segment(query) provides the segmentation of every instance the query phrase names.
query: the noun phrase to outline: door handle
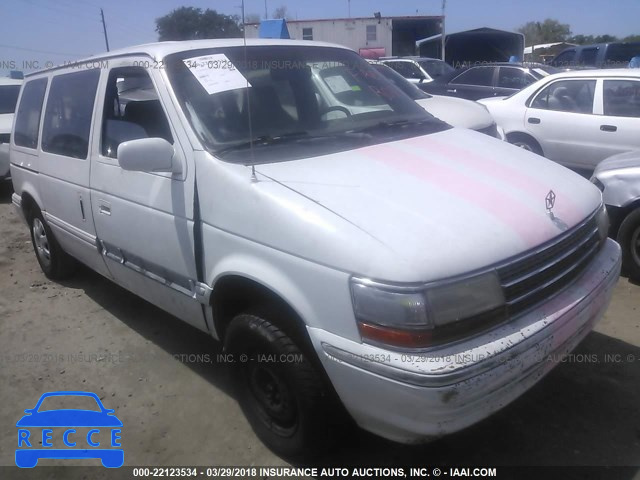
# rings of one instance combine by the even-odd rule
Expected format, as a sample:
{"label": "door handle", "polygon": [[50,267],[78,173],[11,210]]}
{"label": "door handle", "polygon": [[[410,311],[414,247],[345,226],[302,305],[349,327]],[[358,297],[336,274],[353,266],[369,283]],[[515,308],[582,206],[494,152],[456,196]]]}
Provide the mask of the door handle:
{"label": "door handle", "polygon": [[528,123],[535,124],[540,124],[541,122],[541,120],[539,118],[535,117],[529,117],[528,119]]}
{"label": "door handle", "polygon": [[613,132],[617,131],[617,126],[611,125],[601,125],[600,128],[601,131],[608,132]]}
{"label": "door handle", "polygon": [[457,91],[457,89],[447,89],[446,91],[449,93],[456,93]]}
{"label": "door handle", "polygon": [[100,201],[99,206],[99,213],[110,216],[111,214],[111,206],[109,203]]}

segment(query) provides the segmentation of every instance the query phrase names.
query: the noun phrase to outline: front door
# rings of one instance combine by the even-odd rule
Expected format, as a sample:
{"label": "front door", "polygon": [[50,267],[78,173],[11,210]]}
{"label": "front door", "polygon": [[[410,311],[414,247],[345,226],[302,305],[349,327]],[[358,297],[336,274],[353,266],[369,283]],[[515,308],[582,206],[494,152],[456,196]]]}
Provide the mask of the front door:
{"label": "front door", "polygon": [[596,79],[576,79],[560,80],[553,82],[539,92],[525,111],[525,128],[540,144],[546,157],[564,165],[580,168],[592,168],[594,162],[600,155],[597,147],[596,128],[597,116],[593,114]]}
{"label": "front door", "polygon": [[[144,59],[126,59],[113,63],[102,85],[96,133],[92,147],[91,200],[99,243],[109,270],[118,283],[156,305],[201,329],[206,330],[202,307],[195,296],[197,276],[194,249],[194,170],[188,166],[190,160],[181,146],[175,122],[170,122],[166,111],[176,114],[170,102],[161,101],[162,94],[169,96],[158,72],[137,66],[150,63]],[[175,149],[174,163],[181,164],[181,173],[154,173],[122,170],[117,159],[118,147],[122,142],[154,137],[166,139]]]}

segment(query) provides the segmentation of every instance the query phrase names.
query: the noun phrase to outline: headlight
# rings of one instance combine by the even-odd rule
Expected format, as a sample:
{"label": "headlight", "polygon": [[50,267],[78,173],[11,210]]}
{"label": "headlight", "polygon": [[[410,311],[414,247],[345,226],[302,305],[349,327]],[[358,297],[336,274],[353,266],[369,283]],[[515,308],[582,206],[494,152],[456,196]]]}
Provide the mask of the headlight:
{"label": "headlight", "polygon": [[506,319],[506,312],[504,295],[495,272],[490,272],[455,281],[417,287],[402,288],[379,284],[363,279],[352,278],[351,288],[355,314],[359,329],[364,341],[400,348],[422,348],[450,342],[470,335]]}
{"label": "headlight", "polygon": [[601,244],[607,239],[609,233],[610,225],[608,214],[606,208],[606,207],[603,203],[596,215],[598,230],[599,235]]}

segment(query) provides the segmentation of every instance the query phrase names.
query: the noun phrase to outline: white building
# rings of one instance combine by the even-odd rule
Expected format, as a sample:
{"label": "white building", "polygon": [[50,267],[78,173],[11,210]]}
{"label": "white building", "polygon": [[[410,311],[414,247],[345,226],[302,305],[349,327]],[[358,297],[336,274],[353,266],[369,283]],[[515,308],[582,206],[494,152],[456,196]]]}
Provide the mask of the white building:
{"label": "white building", "polygon": [[[376,58],[381,56],[402,55],[415,55],[417,41],[441,33],[441,16],[433,16],[383,17],[371,17],[304,20],[296,20],[286,21],[291,39],[324,41],[344,45],[369,58]],[[246,34],[248,38],[257,38],[259,34],[259,23],[254,23],[246,24]]]}

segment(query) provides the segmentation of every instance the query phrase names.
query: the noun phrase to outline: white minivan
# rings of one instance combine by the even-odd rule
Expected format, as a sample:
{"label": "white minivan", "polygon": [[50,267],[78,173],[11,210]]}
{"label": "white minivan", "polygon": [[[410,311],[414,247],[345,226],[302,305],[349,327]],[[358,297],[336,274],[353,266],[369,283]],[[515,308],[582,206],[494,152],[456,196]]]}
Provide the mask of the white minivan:
{"label": "white minivan", "polygon": [[0,181],[9,176],[10,167],[9,156],[9,152],[10,136],[15,108],[22,81],[21,79],[4,78],[0,78]]}
{"label": "white minivan", "polygon": [[[351,50],[331,44],[302,41],[226,39],[160,43],[133,47],[27,76],[21,92],[11,143],[11,169],[15,192],[13,202],[29,226],[38,262],[51,280],[70,274],[76,260],[221,341],[234,358],[239,401],[257,435],[275,452],[294,455],[323,443],[339,415],[333,413],[344,409],[361,427],[389,439],[409,443],[423,441],[468,427],[508,404],[533,385],[586,336],[605,311],[620,271],[620,248],[607,237],[607,216],[598,187],[555,163],[473,130],[453,128],[430,115]],[[349,88],[378,97],[372,110],[347,111],[330,105],[313,83],[314,70],[346,65],[354,82]],[[327,109],[343,114],[326,116]]]}

